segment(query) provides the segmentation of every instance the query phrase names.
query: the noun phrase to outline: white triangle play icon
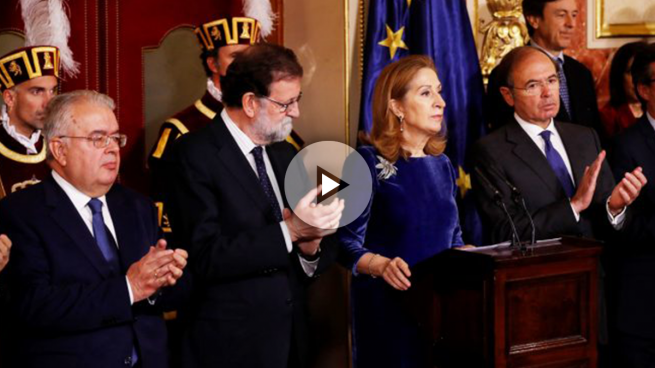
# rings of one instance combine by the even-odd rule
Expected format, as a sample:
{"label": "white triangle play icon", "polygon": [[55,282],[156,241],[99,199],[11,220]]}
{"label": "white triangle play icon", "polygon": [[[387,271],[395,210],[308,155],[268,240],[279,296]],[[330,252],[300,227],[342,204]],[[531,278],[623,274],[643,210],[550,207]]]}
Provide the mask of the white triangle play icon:
{"label": "white triangle play icon", "polygon": [[339,186],[339,182],[333,180],[329,177],[323,174],[322,173],[321,178],[322,186],[321,195],[324,196],[331,191]]}
{"label": "white triangle play icon", "polygon": [[317,203],[320,203],[324,200],[349,186],[350,185],[338,177],[319,166],[317,166],[317,184],[322,186],[321,193],[317,197]]}

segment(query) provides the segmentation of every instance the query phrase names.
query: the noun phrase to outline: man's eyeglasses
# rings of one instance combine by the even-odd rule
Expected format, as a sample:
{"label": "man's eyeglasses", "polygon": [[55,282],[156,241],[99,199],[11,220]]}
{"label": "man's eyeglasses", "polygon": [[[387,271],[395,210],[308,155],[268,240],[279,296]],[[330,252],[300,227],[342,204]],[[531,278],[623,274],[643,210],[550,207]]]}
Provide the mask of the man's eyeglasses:
{"label": "man's eyeglasses", "polygon": [[533,81],[527,84],[525,88],[516,87],[514,86],[510,86],[511,88],[525,91],[526,94],[530,96],[535,96],[540,95],[544,87],[546,87],[551,91],[555,91],[559,89],[559,80],[557,76],[553,76],[545,80],[539,81]]}
{"label": "man's eyeglasses", "polygon": [[113,141],[121,148],[125,147],[127,140],[127,136],[124,134],[116,134],[112,135],[93,135],[88,137],[74,136],[59,136],[59,138],[63,138],[84,139],[91,141],[94,147],[99,149],[106,148]]}
{"label": "man's eyeglasses", "polygon": [[298,96],[289,102],[287,103],[283,103],[275,100],[267,96],[259,96],[271,102],[272,102],[280,107],[280,112],[283,113],[287,112],[290,106],[300,101],[302,97],[302,91]]}

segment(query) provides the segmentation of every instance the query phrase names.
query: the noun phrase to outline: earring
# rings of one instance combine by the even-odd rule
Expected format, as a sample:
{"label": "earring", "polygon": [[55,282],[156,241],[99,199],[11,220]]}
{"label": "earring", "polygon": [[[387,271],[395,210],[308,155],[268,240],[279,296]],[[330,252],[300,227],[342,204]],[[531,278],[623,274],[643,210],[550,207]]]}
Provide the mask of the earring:
{"label": "earring", "polygon": [[403,132],[404,130],[403,125],[404,117],[403,115],[399,115],[398,117],[399,121],[400,132]]}

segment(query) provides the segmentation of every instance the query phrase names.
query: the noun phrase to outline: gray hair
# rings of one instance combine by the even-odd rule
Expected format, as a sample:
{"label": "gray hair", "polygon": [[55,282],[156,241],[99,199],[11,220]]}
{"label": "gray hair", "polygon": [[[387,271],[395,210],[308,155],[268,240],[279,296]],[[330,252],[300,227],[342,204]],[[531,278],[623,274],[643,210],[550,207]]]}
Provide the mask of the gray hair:
{"label": "gray hair", "polygon": [[46,159],[51,161],[53,157],[49,147],[49,143],[52,139],[66,134],[73,119],[72,112],[73,108],[76,104],[84,102],[96,105],[102,107],[106,107],[113,111],[115,108],[115,104],[112,98],[106,95],[90,90],[78,90],[55,96],[49,103],[46,109],[44,121],[44,127],[42,133],[45,139],[45,143],[47,148]]}

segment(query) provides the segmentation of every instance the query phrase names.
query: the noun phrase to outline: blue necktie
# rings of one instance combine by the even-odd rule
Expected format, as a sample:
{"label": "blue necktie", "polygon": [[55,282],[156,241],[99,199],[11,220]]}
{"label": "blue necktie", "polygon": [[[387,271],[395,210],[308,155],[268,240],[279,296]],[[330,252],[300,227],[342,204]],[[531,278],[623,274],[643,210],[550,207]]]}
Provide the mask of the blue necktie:
{"label": "blue necktie", "polygon": [[559,67],[558,75],[560,83],[559,89],[560,95],[567,113],[570,119],[574,119],[571,114],[570,97],[569,95],[567,81],[563,66],[564,60],[557,58],[556,60],[558,61]]}
{"label": "blue necktie", "polygon": [[96,198],[92,198],[89,202],[88,205],[93,215],[92,223],[94,236],[97,244],[101,251],[105,259],[116,271],[120,271],[120,266],[118,256],[117,248],[107,228],[106,228],[102,212],[103,203]]}
{"label": "blue necktie", "polygon": [[543,139],[545,143],[545,151],[547,160],[560,182],[568,198],[572,197],[574,193],[574,185],[562,157],[552,145],[550,139],[552,132],[547,130],[545,130],[539,134]]}
{"label": "blue necktie", "polygon": [[283,221],[281,210],[269,178],[267,174],[265,164],[263,158],[263,150],[261,146],[257,146],[251,151],[255,159],[257,173],[259,178],[260,183],[269,202],[273,210],[274,215],[277,221]]}
{"label": "blue necktie", "polygon": [[[104,222],[104,218],[102,212],[103,203],[96,198],[92,198],[89,202],[88,205],[92,212],[92,224],[94,235],[96,242],[102,253],[106,261],[118,272],[120,271],[120,263],[119,263],[117,247],[112,238]],[[138,360],[138,355],[134,346],[128,363],[132,366],[134,366]]]}

